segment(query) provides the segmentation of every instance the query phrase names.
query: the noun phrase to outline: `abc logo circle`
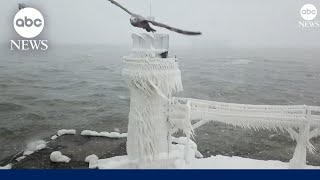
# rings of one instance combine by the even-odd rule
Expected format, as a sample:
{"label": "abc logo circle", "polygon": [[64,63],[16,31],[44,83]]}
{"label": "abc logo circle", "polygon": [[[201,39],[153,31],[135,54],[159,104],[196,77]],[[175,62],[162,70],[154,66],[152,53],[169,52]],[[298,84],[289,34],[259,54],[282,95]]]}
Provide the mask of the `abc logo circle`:
{"label": "abc logo circle", "polygon": [[313,20],[317,15],[317,11],[316,7],[312,4],[306,4],[301,8],[300,13],[301,15],[304,20]]}
{"label": "abc logo circle", "polygon": [[25,38],[33,38],[39,35],[43,29],[44,27],[44,19],[41,13],[37,10],[33,8],[27,7],[29,8],[25,8],[18,11],[14,18],[14,20],[13,22],[15,31],[21,36]]}

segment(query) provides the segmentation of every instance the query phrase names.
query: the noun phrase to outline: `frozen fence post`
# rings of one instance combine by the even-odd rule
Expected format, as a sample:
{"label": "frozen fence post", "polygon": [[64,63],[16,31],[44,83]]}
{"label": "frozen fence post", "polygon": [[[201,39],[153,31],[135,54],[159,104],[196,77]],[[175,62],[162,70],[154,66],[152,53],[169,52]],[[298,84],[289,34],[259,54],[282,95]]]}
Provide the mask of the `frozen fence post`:
{"label": "frozen fence post", "polygon": [[175,58],[168,58],[169,35],[165,34],[132,34],[133,42],[133,47],[130,55],[124,58],[124,66],[122,74],[129,88],[131,97],[130,104],[130,108],[128,128],[127,147],[128,156],[130,160],[146,161],[155,160],[160,153],[168,153],[169,149],[169,141],[168,134],[170,134],[168,126],[167,117],[164,112],[165,110],[165,104],[168,104],[172,93],[182,91],[181,73]]}
{"label": "frozen fence post", "polygon": [[309,143],[310,123],[311,110],[310,110],[309,106],[306,106],[306,124],[301,125],[298,133],[294,132],[291,132],[292,137],[293,136],[297,143],[294,153],[293,157],[290,161],[290,165],[289,163],[290,168],[298,168],[300,169],[305,168],[306,164],[307,148],[308,143]]}
{"label": "frozen fence post", "polygon": [[[191,160],[190,151],[190,139],[191,133],[193,130],[189,131],[191,130],[186,130],[185,132],[187,139],[186,144],[184,148],[185,148],[185,153],[184,151],[185,155],[184,155],[185,157],[185,161],[188,165],[189,164]],[[184,123],[189,124],[191,125],[190,116],[190,112],[191,110],[190,105],[190,101],[188,101],[186,105],[187,109],[186,107],[186,115],[185,120],[186,122]],[[191,128],[192,130],[192,125]]]}

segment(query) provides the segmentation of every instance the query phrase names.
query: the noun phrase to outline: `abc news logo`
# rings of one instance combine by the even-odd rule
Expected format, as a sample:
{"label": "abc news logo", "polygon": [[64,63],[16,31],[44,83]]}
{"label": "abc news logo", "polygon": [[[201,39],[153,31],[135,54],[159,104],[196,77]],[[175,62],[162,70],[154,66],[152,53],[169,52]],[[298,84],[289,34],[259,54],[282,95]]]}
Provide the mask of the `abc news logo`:
{"label": "abc news logo", "polygon": [[27,39],[19,40],[10,40],[11,44],[11,46],[10,50],[24,50],[22,51],[31,50],[47,50],[48,48],[48,40],[34,40],[30,38],[34,38],[39,35],[42,31],[43,30],[45,21],[41,13],[37,10],[29,7],[19,10],[15,16],[14,19],[13,23],[15,31],[22,37]]}
{"label": "abc news logo", "polygon": [[19,18],[18,20],[17,18],[16,25],[18,27],[32,27],[33,25],[37,27],[41,27],[42,23],[42,20],[38,18],[33,21],[34,20],[27,18],[29,17],[24,16],[26,17],[23,19]]}
{"label": "abc news logo", "polygon": [[316,28],[320,26],[320,24],[319,22],[314,20],[315,19],[317,15],[317,11],[316,7],[312,4],[306,4],[301,8],[300,13],[301,17],[305,20],[303,21],[299,21],[299,27],[308,28]]}

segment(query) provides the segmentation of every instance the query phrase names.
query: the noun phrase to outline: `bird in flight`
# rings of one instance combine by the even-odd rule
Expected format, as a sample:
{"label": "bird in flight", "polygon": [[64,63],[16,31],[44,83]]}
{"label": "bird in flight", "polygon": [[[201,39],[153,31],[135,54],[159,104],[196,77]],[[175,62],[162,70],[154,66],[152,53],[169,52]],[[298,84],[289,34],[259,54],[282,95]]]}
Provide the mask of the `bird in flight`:
{"label": "bird in flight", "polygon": [[19,10],[23,9],[24,8],[29,7],[27,5],[20,3],[18,5]]}
{"label": "bird in flight", "polygon": [[131,15],[130,22],[132,26],[145,29],[148,32],[155,32],[156,30],[151,27],[149,23],[153,24],[152,25],[168,29],[169,30],[179,33],[187,35],[201,35],[201,32],[199,32],[187,31],[172,27],[165,24],[150,20],[147,19],[142,16],[131,12],[127,9],[121,5],[117,2],[113,0],[107,0],[109,1],[113,4],[119,7]]}

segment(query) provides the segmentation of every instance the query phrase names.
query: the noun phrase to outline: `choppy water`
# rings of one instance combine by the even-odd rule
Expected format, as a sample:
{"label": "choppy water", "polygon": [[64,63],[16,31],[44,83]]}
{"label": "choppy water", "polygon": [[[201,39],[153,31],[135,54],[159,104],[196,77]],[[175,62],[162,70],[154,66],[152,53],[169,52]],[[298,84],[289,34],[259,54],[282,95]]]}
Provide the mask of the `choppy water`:
{"label": "choppy water", "polygon": [[[118,128],[125,133],[129,108],[129,93],[121,75],[122,62],[121,57],[129,53],[130,47],[94,46],[54,46],[47,52],[9,52],[6,47],[2,48],[0,56],[0,160],[22,150],[29,141],[50,136],[60,129],[65,128],[73,128],[78,130],[89,129],[100,131]],[[179,49],[171,49],[171,55],[176,54],[179,58],[180,66],[185,91],[180,96],[220,101],[240,103],[263,104],[299,104],[320,105],[320,55],[317,50],[277,49],[239,49]],[[230,144],[221,143],[211,144],[218,136],[222,136],[228,143],[228,137],[240,137],[250,143],[255,133],[243,134],[243,130],[220,125],[216,126],[212,125],[201,128],[198,136],[203,135],[198,141],[209,150],[216,149],[223,151],[241,151],[230,148]],[[272,150],[273,145],[278,147],[279,140],[267,142]],[[250,152],[251,146],[247,146],[243,151]],[[236,143],[238,141],[230,140],[230,142]]]}

